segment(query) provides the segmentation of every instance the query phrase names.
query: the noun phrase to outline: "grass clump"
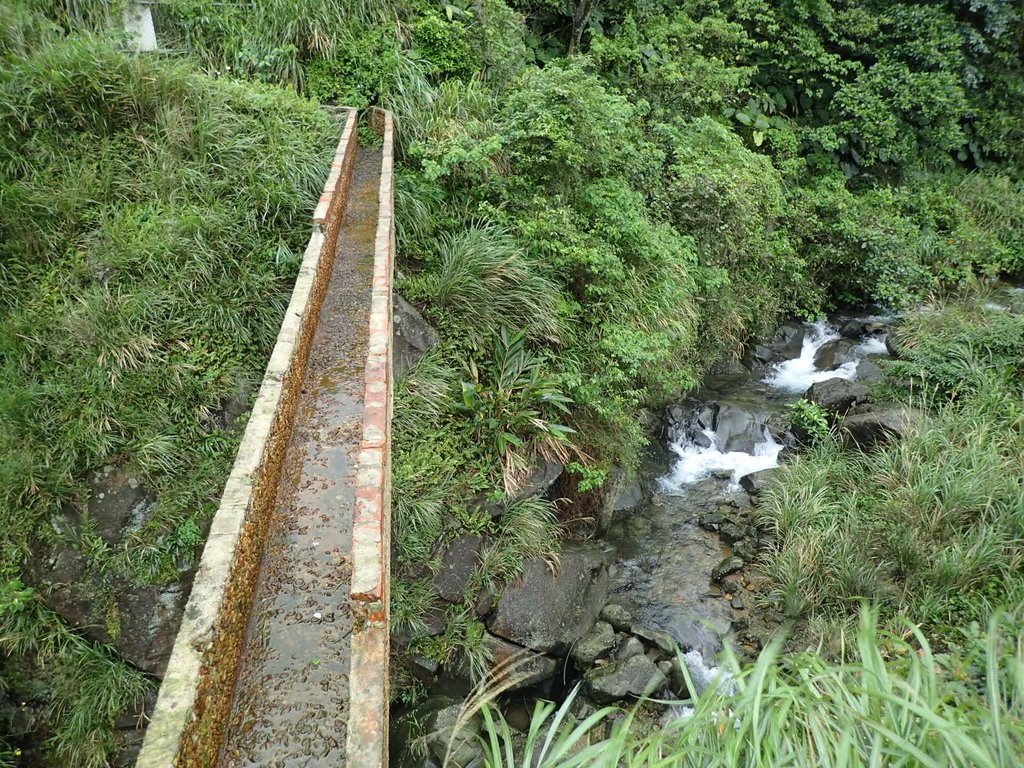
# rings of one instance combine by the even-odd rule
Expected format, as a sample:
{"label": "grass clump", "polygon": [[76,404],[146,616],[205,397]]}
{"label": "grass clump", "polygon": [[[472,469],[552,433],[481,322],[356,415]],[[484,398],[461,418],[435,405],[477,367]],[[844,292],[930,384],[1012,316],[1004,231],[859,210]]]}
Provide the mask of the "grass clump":
{"label": "grass clump", "polygon": [[1024,759],[1024,661],[1019,616],[994,617],[985,635],[973,635],[961,654],[935,655],[924,637],[911,627],[912,642],[878,630],[873,614],[865,612],[842,662],[831,662],[812,652],[783,658],[778,642],[766,648],[755,663],[744,669],[731,660],[726,673],[687,703],[687,713],[659,728],[643,727],[637,712],[606,708],[578,721],[572,715],[572,698],[559,707],[538,701],[526,738],[514,736],[501,714],[481,696],[486,731],[481,739],[487,768],[568,768],[577,766],[702,768],[777,765],[808,766],[864,766],[868,765],[1010,767]]}
{"label": "grass clump", "polygon": [[[130,55],[104,36],[63,34],[30,4],[13,4],[22,32],[7,29],[0,54],[0,479],[0,583],[17,583],[32,551],[39,560],[46,549],[80,548],[100,605],[113,604],[113,591],[133,585],[174,582],[193,567],[241,435],[242,421],[272,346],[309,230],[309,221],[338,132],[330,117],[292,93],[204,76],[186,62]],[[27,608],[3,610],[1,676],[45,713],[51,735],[42,750],[55,765],[105,766],[119,747],[112,720],[151,687],[153,682],[108,650],[85,641],[41,605],[42,590]],[[84,513],[82,530],[66,531],[53,521],[69,510],[85,512],[90,495],[89,474],[104,466],[117,467],[157,499],[153,511],[115,542],[97,537]]]}
{"label": "grass clump", "polygon": [[867,599],[882,607],[884,617],[904,616],[917,623],[940,645],[954,626],[984,620],[995,605],[1024,598],[1024,566],[1020,544],[1024,537],[1024,489],[1020,482],[1024,449],[1024,411],[1019,363],[1024,353],[1024,318],[1006,312],[954,302],[913,312],[894,334],[902,357],[888,366],[895,392],[909,395],[918,406],[932,406],[902,438],[867,453],[850,451],[836,435],[822,440],[780,470],[778,480],[767,491],[760,506],[762,521],[776,539],[777,549],[767,554],[762,566],[773,586],[773,597],[789,616],[843,622],[853,616],[860,600]]}

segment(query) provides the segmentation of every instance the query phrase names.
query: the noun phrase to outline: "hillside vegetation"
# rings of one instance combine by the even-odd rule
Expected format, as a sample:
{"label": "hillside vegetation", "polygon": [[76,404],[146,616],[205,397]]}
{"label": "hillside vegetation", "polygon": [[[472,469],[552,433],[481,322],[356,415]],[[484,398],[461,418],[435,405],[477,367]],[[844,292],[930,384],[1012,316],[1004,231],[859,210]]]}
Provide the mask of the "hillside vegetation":
{"label": "hillside vegetation", "polygon": [[[222,416],[227,401],[245,401],[269,349],[331,142],[332,126],[314,101],[383,106],[397,114],[400,157],[395,196],[402,290],[438,327],[443,340],[396,388],[394,457],[396,624],[413,632],[412,651],[443,662],[460,648],[478,661],[486,654],[472,601],[482,586],[501,587],[529,556],[555,551],[565,530],[586,530],[546,500],[514,497],[538,457],[566,462],[578,495],[603,486],[614,469],[634,470],[646,438],[644,414],[695,387],[709,367],[788,315],[811,317],[838,305],[876,301],[900,309],[978,278],[1024,273],[1024,17],[1014,0],[852,0],[512,1],[267,0],[253,6],[208,0],[175,0],[156,7],[164,54],[133,56],[104,31],[118,13],[104,4],[3,0],[0,60],[0,305],[4,314],[0,376],[0,521],[10,533],[0,549],[5,685],[36,693],[50,713],[49,756],[72,765],[104,765],[118,749],[109,724],[151,683],[55,620],[21,580],[21,568],[55,510],[87,501],[87,473],[107,464],[130,468],[160,499],[137,542],[121,551],[104,551],[86,526],[79,535],[96,568],[146,582],[172,579],[195,556],[239,434]],[[966,582],[936,582],[922,569],[900,594],[874,551],[842,553],[890,614],[912,603],[930,621],[984,618],[973,608],[958,613],[946,599]],[[847,622],[859,584],[838,585],[799,567],[804,538],[782,538],[778,596],[793,614]],[[922,451],[962,438],[950,425],[971,422],[1010,441],[979,448],[994,482],[1007,471],[1019,438],[1019,410],[990,414],[964,394],[918,438]],[[431,579],[444,545],[466,531],[487,535],[465,602],[448,607],[440,637],[418,632],[435,601]],[[846,522],[853,537],[877,531],[884,488],[872,488]],[[999,559],[1019,541],[1015,513],[994,530],[971,531],[988,554]],[[894,551],[931,566],[941,543],[894,540]],[[68,674],[84,652],[123,685]],[[977,569],[972,588],[1018,568],[1001,564]],[[865,464],[843,459],[843,482],[872,474]],[[930,522],[926,514],[891,531],[912,538]],[[828,515],[848,515],[846,496],[823,501]],[[943,536],[964,533],[952,501]],[[919,460],[893,449],[891,475]],[[412,680],[398,680],[394,690],[406,700],[420,695]],[[999,482],[999,504],[1019,504],[1010,486]],[[920,363],[940,377],[956,376],[933,358]],[[810,525],[799,535],[830,537],[831,527]],[[968,462],[962,471],[988,493]]]}
{"label": "hillside vegetation", "polygon": [[[212,79],[184,61],[128,55],[115,40],[71,33],[25,4],[4,4],[0,59],[0,547],[0,731],[45,745],[32,751],[31,765],[107,766],[121,747],[112,727],[117,717],[135,712],[155,682],[110,651],[71,631],[26,585],[29,562],[49,551],[79,550],[86,559],[96,612],[106,617],[106,633],[117,639],[121,619],[116,604],[118,585],[175,583],[193,568],[242,432],[234,415],[246,410],[275,339],[337,133],[327,114],[285,90]],[[100,535],[87,510],[92,472],[113,465],[147,490],[157,502],[115,549]],[[82,523],[71,531],[58,523],[74,510]]]}

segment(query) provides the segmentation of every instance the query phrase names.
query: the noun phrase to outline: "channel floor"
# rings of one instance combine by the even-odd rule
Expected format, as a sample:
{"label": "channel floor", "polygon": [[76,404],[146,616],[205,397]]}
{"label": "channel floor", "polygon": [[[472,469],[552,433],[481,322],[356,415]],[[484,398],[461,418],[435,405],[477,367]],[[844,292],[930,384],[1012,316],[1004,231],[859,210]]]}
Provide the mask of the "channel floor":
{"label": "channel floor", "polygon": [[313,341],[261,564],[226,735],[219,762],[219,768],[308,768],[344,765],[349,689],[349,640],[352,629],[349,589],[355,466],[362,434],[363,374],[366,358],[381,151],[371,148],[358,149],[331,274]]}

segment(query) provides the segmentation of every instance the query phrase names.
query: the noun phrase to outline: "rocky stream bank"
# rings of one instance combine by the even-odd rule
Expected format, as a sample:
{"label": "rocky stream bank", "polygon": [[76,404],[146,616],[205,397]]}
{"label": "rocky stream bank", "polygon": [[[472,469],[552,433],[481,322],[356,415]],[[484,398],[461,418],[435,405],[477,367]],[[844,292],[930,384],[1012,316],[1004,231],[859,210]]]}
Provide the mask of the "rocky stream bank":
{"label": "rocky stream bank", "polygon": [[[885,344],[891,317],[845,315],[813,324],[784,323],[772,338],[750,346],[741,361],[719,364],[701,391],[650,419],[651,449],[637,478],[615,475],[597,505],[589,498],[590,538],[567,542],[555,563],[539,558],[525,563],[524,576],[497,596],[484,592],[475,603],[475,614],[487,629],[481,641],[496,666],[516,660],[514,681],[500,699],[511,727],[526,729],[534,699],[560,699],[579,684],[573,712],[578,718],[602,705],[634,702],[646,696],[685,701],[717,675],[716,659],[726,643],[742,656],[754,657],[786,618],[770,600],[756,566],[760,554],[772,545],[771,534],[758,527],[757,503],[774,469],[808,438],[794,422],[787,405],[803,399],[820,406],[854,448],[897,437],[917,417],[911,408],[873,400],[872,387],[884,378],[877,361],[891,355]],[[409,748],[416,739],[428,757],[413,759],[417,765],[441,765],[464,700],[471,690],[470,661],[462,656],[445,665],[421,656],[406,659],[417,679],[430,690],[430,697],[410,709],[398,709],[392,753],[396,764],[423,751]],[[448,546],[434,584],[444,599],[458,600],[476,565],[483,540],[469,533]],[[565,503],[567,483],[560,464],[545,464],[532,476],[528,491]],[[460,740],[451,764],[469,767],[481,758],[474,739]],[[426,631],[440,635],[447,629],[441,611]],[[651,718],[672,717],[671,711],[652,707]],[[395,646],[406,648],[413,637],[398,635]],[[469,733],[483,725],[478,716],[465,728]]]}

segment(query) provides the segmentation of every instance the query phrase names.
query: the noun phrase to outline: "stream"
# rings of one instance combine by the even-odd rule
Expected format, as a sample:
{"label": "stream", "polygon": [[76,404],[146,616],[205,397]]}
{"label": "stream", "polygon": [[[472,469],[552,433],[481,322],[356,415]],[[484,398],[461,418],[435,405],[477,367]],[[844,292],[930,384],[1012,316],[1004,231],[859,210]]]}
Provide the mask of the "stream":
{"label": "stream", "polygon": [[884,337],[892,318],[878,315],[839,316],[812,324],[789,323],[781,326],[771,343],[755,347],[742,364],[729,364],[707,379],[703,390],[667,411],[662,444],[652,450],[642,475],[650,500],[613,524],[605,537],[616,559],[610,573],[612,601],[625,605],[643,623],[669,632],[686,653],[686,663],[695,679],[709,679],[715,672],[712,662],[728,636],[739,650],[754,655],[760,648],[760,639],[749,635],[757,576],[748,566],[712,580],[712,573],[735,554],[749,563],[757,558],[757,537],[751,493],[743,487],[760,472],[777,467],[786,452],[796,448],[785,406],[800,399],[811,385],[833,378],[874,381],[882,376],[875,360],[887,356]]}

